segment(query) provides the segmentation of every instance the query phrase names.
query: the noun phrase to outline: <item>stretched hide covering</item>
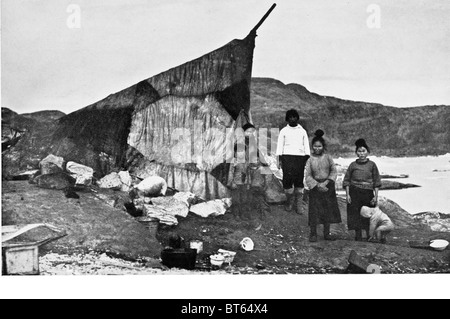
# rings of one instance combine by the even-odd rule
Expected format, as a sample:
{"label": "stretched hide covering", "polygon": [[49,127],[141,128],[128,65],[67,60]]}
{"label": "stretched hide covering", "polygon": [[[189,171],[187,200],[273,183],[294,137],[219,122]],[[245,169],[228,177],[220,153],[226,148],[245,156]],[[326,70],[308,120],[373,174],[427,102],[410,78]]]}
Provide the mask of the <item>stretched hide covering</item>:
{"label": "stretched hide covering", "polygon": [[240,115],[250,118],[250,90],[253,54],[256,32],[251,32],[244,40],[234,40],[221,48],[192,61],[150,78],[60,119],[59,126],[53,140],[53,153],[94,168],[97,173],[102,176],[115,169],[122,168],[128,169],[141,178],[158,175],[166,179],[169,186],[182,191],[189,191],[208,199],[228,196],[228,190],[225,186],[229,167],[225,162],[226,145],[233,138],[231,129]]}

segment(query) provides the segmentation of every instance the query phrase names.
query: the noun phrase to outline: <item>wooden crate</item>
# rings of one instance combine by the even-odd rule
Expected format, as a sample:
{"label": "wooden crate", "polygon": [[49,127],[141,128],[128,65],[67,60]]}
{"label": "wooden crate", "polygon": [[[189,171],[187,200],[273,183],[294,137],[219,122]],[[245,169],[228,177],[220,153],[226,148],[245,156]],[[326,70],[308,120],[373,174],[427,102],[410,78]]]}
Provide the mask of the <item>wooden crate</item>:
{"label": "wooden crate", "polygon": [[[1,227],[2,243],[2,275],[39,275],[39,247],[63,237],[67,235],[66,232],[54,226],[46,224],[30,224],[28,225],[10,225]],[[29,231],[39,227],[45,227],[56,233],[52,237],[39,240],[35,242],[13,242],[12,240]]]}
{"label": "wooden crate", "polygon": [[38,257],[39,250],[37,245],[31,244],[25,244],[21,245],[5,247],[2,247],[2,275],[39,275],[39,255]]}

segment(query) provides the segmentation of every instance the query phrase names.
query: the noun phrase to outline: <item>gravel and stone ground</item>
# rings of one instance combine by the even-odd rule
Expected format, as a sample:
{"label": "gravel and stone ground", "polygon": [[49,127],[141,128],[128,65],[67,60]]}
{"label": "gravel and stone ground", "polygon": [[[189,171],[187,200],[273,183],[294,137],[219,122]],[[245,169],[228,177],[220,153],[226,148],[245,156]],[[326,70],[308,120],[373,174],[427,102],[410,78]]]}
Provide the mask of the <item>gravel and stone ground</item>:
{"label": "gravel and stone ground", "polygon": [[[352,233],[347,231],[345,201],[340,198],[339,203],[344,223],[332,226],[332,233],[338,238],[334,242],[324,241],[319,228],[319,242],[313,243],[308,242],[307,204],[304,202],[304,212],[301,216],[284,210],[282,205],[272,205],[270,214],[263,220],[252,214],[250,220],[238,220],[230,213],[219,217],[203,218],[190,214],[185,218],[179,218],[179,224],[174,227],[159,226],[157,233],[150,231],[124,211],[112,207],[99,199],[97,192],[79,192],[80,199],[66,199],[62,191],[42,189],[23,181],[4,181],[2,185],[2,225],[41,223],[48,223],[66,230],[69,235],[40,249],[40,269],[42,275],[146,275],[197,274],[201,275],[240,274],[347,274],[349,255],[353,250],[368,262],[380,266],[383,274],[450,273],[450,250],[440,251],[411,248],[408,241],[422,241],[440,238],[450,241],[450,232],[433,232],[428,225],[417,221],[395,204],[386,199],[381,199],[380,205],[386,210],[397,226],[385,245],[377,243],[355,242]],[[201,240],[205,248],[197,257],[197,268],[193,271],[166,268],[159,260],[161,251],[168,243],[168,239],[175,234],[181,236],[187,245],[191,240]],[[212,268],[208,261],[210,255],[215,254],[220,248],[237,252],[234,262],[219,269]],[[248,236],[255,242],[255,250],[248,252],[240,248],[239,242]]]}

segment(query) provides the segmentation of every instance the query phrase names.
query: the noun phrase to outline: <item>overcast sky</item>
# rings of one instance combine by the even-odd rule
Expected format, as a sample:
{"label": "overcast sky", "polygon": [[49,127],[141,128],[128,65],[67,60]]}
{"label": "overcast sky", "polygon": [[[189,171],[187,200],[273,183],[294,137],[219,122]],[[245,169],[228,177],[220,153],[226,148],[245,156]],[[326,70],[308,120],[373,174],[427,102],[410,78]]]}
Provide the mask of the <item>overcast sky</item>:
{"label": "overcast sky", "polygon": [[[54,109],[69,113],[168,69],[203,55],[237,38],[244,38],[275,1],[270,0],[2,0],[2,105],[21,113]],[[400,107],[450,103],[450,1],[446,0],[278,0],[276,10],[259,30],[255,51],[253,77],[273,77],[285,83],[298,83],[319,94],[354,100],[380,103]],[[77,8],[81,10],[77,20]]]}

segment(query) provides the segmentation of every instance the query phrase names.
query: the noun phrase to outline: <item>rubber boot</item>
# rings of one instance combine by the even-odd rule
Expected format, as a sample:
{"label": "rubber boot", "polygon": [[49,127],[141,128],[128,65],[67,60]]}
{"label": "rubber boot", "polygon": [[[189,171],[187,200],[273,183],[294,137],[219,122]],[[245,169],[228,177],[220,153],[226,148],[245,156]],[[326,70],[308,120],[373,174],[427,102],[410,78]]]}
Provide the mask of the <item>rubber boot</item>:
{"label": "rubber boot", "polygon": [[246,221],[252,220],[251,219],[251,215],[250,213],[252,208],[248,202],[244,203],[246,204],[241,205],[241,210],[240,216],[241,220]]}
{"label": "rubber boot", "polygon": [[304,214],[302,212],[302,208],[303,192],[295,192],[294,196],[294,210],[296,214],[300,215]]}
{"label": "rubber boot", "polygon": [[370,237],[370,230],[369,229],[365,229],[366,235],[366,240],[369,241]]}
{"label": "rubber boot", "polygon": [[261,222],[262,221],[266,220],[267,216],[270,215],[270,207],[267,202],[266,202],[264,198],[261,198],[261,201],[259,205],[260,215]]}
{"label": "rubber boot", "polygon": [[233,209],[233,213],[234,217],[236,220],[240,220],[241,218],[241,210],[240,205],[234,205]]}
{"label": "rubber boot", "polygon": [[324,239],[327,241],[333,241],[337,239],[335,237],[331,235],[330,230],[330,224],[324,224]]}
{"label": "rubber boot", "polygon": [[287,200],[286,201],[285,205],[285,209],[287,212],[291,212],[293,209],[294,194],[286,193]]}
{"label": "rubber boot", "polygon": [[355,241],[362,241],[362,231],[361,229],[357,229],[356,231],[355,229]]}
{"label": "rubber boot", "polygon": [[309,242],[316,242],[318,241],[317,234],[317,227],[315,226],[310,226],[310,233]]}

